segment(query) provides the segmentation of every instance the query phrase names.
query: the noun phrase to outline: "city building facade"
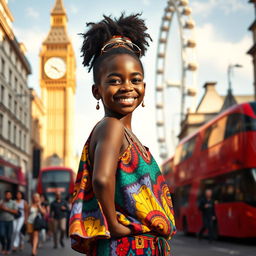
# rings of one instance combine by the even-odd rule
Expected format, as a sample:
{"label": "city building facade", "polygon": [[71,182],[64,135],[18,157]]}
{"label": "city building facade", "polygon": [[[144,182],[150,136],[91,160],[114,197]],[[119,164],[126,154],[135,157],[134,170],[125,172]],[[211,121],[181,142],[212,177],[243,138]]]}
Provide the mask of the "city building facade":
{"label": "city building facade", "polygon": [[31,173],[30,166],[31,164],[30,159],[30,116],[31,100],[28,85],[28,77],[31,72],[31,68],[29,63],[25,56],[25,44],[19,43],[13,32],[12,24],[14,19],[10,10],[7,4],[7,0],[0,0],[0,198],[5,190],[9,189],[13,191],[21,190],[25,191],[28,186],[28,181]]}

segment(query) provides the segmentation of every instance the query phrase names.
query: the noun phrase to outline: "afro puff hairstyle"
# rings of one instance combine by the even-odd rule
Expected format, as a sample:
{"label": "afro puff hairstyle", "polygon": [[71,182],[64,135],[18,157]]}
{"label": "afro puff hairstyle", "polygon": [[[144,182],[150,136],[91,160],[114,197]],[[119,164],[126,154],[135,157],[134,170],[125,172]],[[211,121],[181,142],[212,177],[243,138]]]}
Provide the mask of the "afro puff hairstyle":
{"label": "afro puff hairstyle", "polygon": [[[135,44],[141,49],[141,56],[145,55],[146,50],[149,45],[147,40],[152,40],[149,34],[145,32],[147,29],[143,20],[140,18],[141,14],[133,14],[127,17],[123,12],[119,19],[112,19],[111,16],[107,16],[103,15],[104,19],[98,23],[87,23],[89,30],[85,33],[80,33],[83,37],[83,42],[81,50],[81,56],[83,59],[83,65],[88,68],[89,73],[94,66],[96,61],[98,65],[98,63],[101,56],[101,50],[105,43],[111,39],[115,35],[127,37]],[[116,54],[116,50],[112,52]],[[133,53],[132,51],[129,52]]]}

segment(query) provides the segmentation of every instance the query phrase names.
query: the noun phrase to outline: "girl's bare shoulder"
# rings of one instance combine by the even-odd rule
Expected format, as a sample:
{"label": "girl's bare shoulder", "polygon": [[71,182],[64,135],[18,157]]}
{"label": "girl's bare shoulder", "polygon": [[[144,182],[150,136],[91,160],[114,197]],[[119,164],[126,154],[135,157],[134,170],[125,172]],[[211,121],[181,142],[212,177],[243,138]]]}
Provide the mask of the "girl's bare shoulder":
{"label": "girl's bare shoulder", "polygon": [[119,119],[111,117],[106,117],[102,119],[95,128],[94,135],[93,133],[93,137],[100,139],[109,138],[107,139],[116,138],[122,138],[124,133],[124,126],[122,122]]}

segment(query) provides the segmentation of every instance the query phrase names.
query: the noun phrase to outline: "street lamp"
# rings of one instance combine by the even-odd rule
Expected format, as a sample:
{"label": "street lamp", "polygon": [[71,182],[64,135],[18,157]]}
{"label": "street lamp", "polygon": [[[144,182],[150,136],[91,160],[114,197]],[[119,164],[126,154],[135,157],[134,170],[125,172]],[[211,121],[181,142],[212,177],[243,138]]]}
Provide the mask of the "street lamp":
{"label": "street lamp", "polygon": [[227,71],[228,83],[228,94],[232,94],[232,87],[231,76],[233,73],[233,69],[236,68],[242,68],[243,66],[239,64],[229,64],[228,67]]}

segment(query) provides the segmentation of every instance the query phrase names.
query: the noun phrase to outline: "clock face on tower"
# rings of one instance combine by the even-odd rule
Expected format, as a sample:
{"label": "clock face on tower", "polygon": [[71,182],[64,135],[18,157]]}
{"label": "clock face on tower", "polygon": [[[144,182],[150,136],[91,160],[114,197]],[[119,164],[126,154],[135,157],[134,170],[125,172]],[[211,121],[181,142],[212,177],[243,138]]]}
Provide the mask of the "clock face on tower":
{"label": "clock face on tower", "polygon": [[58,57],[50,57],[46,62],[44,66],[44,71],[47,76],[52,79],[58,79],[64,76],[66,72],[66,64],[64,60],[62,58]]}

